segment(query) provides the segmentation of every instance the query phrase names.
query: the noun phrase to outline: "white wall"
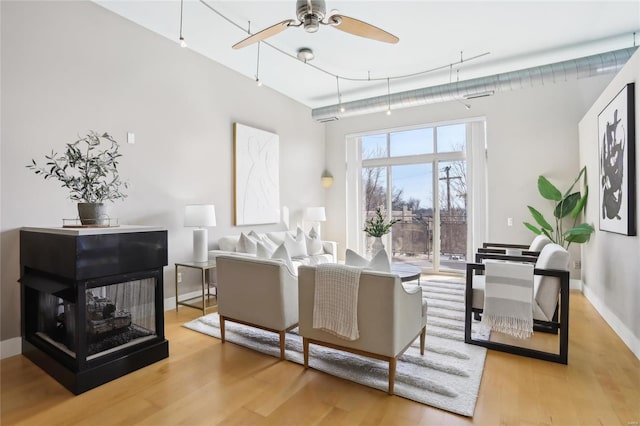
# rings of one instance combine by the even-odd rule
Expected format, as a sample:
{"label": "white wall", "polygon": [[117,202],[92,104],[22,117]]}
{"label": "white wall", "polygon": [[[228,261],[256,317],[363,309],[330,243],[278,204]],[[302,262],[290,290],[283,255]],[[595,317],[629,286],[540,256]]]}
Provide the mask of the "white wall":
{"label": "white wall", "polygon": [[[488,240],[496,242],[529,243],[534,235],[521,224],[525,221],[532,221],[527,208],[528,204],[538,207],[549,219],[552,215],[551,205],[540,197],[537,190],[537,178],[542,173],[562,189],[573,182],[579,171],[577,122],[613,76],[607,75],[593,78],[513,91],[469,101],[473,108],[467,110],[458,102],[441,103],[422,107],[394,111],[390,117],[382,113],[344,119],[328,123],[326,132],[328,169],[335,176],[335,185],[327,191],[327,216],[332,219],[325,228],[326,237],[339,242],[339,253],[344,253],[346,240],[345,177],[345,136],[352,133],[453,120],[468,117],[485,117],[487,123],[488,167]],[[572,247],[573,259],[579,259],[579,249]],[[507,217],[513,217],[514,227],[507,227]],[[579,277],[579,271],[571,271],[574,277]]]}
{"label": "white wall", "polygon": [[[636,179],[635,184],[636,198],[640,193],[640,155],[638,133],[640,122],[640,51],[637,51],[606,88],[593,104],[579,124],[580,148],[580,161],[590,167],[589,184],[593,195],[587,207],[586,216],[595,225],[596,231],[591,241],[583,250],[583,273],[584,293],[600,313],[636,355],[640,359],[640,321],[638,317],[640,310],[640,236],[629,236],[599,231],[599,188],[598,169],[599,165],[597,116],[626,84],[635,82]],[[636,200],[636,223],[640,224],[638,217],[640,210]]]}
{"label": "white wall", "polygon": [[[324,126],[313,121],[309,109],[266,87],[257,88],[253,81],[126,20],[90,2],[17,2],[1,1],[2,46],[1,213],[1,341],[19,337],[19,228],[23,226],[61,226],[63,218],[76,217],[75,205],[57,182],[44,180],[24,167],[32,158],[41,159],[53,149],[62,150],[64,145],[89,130],[107,131],[121,142],[121,176],[130,182],[129,198],[111,205],[111,214],[125,224],[158,225],[169,229],[169,266],[165,268],[165,297],[174,296],[173,263],[191,257],[192,230],[183,226],[184,205],[188,203],[212,203],[216,205],[217,227],[210,229],[209,238],[212,243],[219,236],[240,233],[233,225],[232,125],[234,121],[275,132],[280,136],[280,164],[281,204],[290,208],[294,218],[305,206],[324,205],[324,192],[320,184],[324,154]],[[136,144],[126,145],[126,132],[136,132]],[[257,227],[262,230],[283,229],[284,224]]]}

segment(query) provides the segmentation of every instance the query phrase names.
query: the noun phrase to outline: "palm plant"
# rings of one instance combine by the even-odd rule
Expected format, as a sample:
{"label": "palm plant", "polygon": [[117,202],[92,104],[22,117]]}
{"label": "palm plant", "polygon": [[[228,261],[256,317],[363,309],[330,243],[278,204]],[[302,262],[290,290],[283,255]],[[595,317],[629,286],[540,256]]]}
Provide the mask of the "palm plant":
{"label": "palm plant", "polygon": [[[572,243],[578,244],[587,242],[594,231],[593,225],[585,223],[578,224],[578,219],[581,213],[585,210],[588,196],[587,171],[586,166],[581,169],[578,176],[568,190],[563,194],[547,179],[541,175],[538,179],[538,190],[542,197],[555,203],[553,212],[555,220],[555,226],[551,225],[538,210],[531,206],[527,206],[530,212],[538,226],[534,226],[530,223],[524,222],[525,226],[537,235],[544,234],[552,241],[566,248]],[[575,186],[579,184],[581,177],[583,180],[584,194],[581,194],[580,190],[574,191]]]}

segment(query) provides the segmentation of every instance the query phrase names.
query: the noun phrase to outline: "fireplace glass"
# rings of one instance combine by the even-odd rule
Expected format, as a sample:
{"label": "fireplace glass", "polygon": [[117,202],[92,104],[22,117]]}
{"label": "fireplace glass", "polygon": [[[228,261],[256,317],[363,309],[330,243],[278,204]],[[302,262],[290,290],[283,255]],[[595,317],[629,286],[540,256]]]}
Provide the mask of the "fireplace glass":
{"label": "fireplace glass", "polygon": [[[83,333],[87,346],[87,361],[157,337],[156,330],[155,294],[156,278],[144,278],[142,279],[88,288],[84,291],[86,299],[79,304],[76,300],[63,298],[50,293],[38,293],[38,322],[36,335],[75,359],[76,355],[75,342],[79,341],[75,333]],[[85,311],[85,321],[80,330],[76,330],[76,309],[82,309],[83,304]]]}

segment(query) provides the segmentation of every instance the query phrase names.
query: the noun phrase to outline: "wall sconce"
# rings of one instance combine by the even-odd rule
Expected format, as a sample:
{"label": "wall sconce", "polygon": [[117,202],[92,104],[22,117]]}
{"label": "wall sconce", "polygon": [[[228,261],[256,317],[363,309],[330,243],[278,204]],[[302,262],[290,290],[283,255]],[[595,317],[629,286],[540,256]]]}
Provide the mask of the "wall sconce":
{"label": "wall sconce", "polygon": [[326,169],[321,176],[321,181],[323,188],[327,189],[331,187],[332,186],[334,181],[334,178]]}

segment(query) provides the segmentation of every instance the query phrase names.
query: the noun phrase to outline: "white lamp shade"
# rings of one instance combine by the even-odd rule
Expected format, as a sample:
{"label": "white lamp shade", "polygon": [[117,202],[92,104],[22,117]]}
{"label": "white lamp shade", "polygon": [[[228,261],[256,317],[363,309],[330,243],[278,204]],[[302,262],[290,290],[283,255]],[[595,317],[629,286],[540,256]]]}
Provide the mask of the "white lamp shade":
{"label": "white lamp shade", "polygon": [[212,227],[216,225],[215,209],[214,205],[207,205],[202,204],[198,205],[185,205],[185,220],[184,227]]}
{"label": "white lamp shade", "polygon": [[309,221],[321,222],[326,221],[325,207],[307,207],[304,212],[304,220]]}

